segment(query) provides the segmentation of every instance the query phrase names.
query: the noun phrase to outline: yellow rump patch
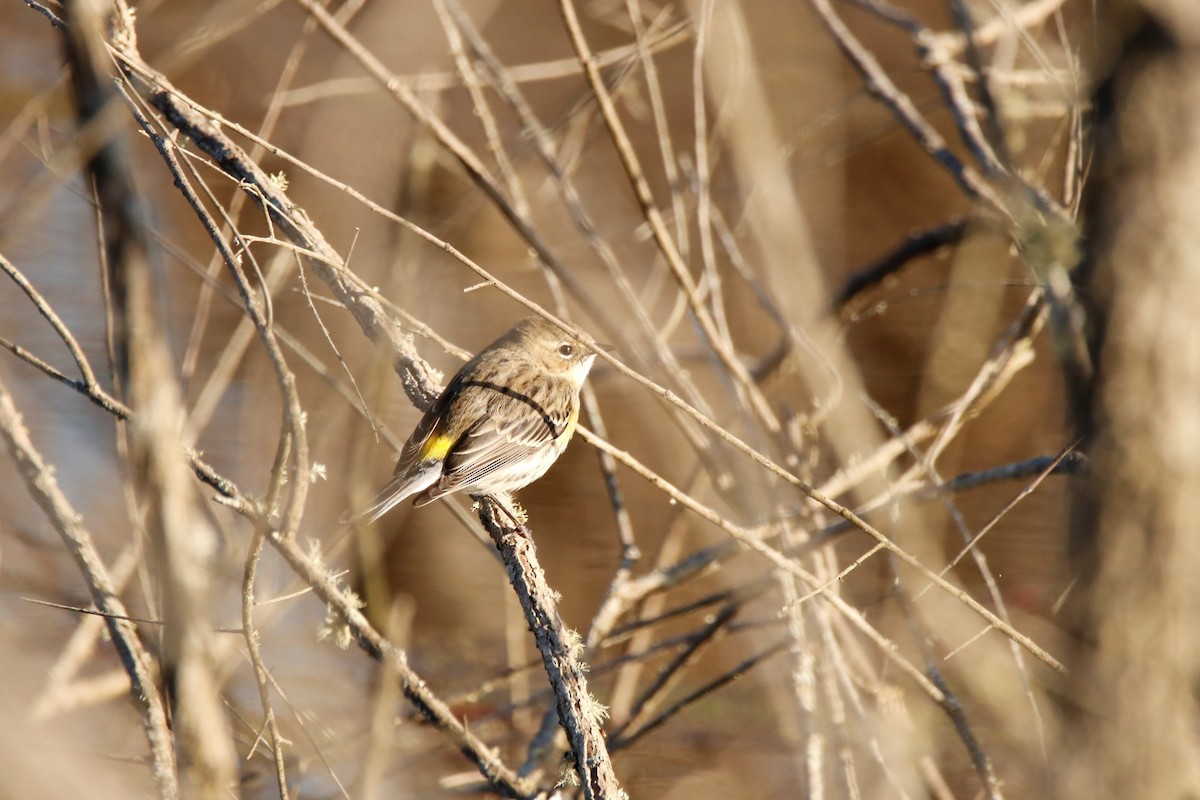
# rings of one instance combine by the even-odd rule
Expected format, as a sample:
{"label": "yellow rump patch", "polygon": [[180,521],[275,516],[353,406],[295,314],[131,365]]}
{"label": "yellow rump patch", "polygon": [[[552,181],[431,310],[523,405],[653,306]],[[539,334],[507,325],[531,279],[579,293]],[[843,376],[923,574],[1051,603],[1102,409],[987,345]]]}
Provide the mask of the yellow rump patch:
{"label": "yellow rump patch", "polygon": [[455,441],[450,437],[445,435],[434,435],[427,440],[422,447],[420,452],[421,456],[421,460],[441,460],[446,457]]}

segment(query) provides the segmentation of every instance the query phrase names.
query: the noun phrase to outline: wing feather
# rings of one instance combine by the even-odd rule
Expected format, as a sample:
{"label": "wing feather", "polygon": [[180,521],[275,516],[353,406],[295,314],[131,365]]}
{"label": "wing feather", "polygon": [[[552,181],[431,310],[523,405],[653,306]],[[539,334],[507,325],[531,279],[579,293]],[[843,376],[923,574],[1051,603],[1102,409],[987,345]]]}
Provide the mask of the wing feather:
{"label": "wing feather", "polygon": [[[569,419],[556,419],[540,414],[531,414],[528,404],[515,398],[499,395],[499,399],[490,413],[469,429],[458,441],[447,456],[441,479],[421,498],[422,503],[452,492],[468,488],[530,456],[540,449],[551,446],[567,426]],[[516,418],[519,422],[504,422]]]}

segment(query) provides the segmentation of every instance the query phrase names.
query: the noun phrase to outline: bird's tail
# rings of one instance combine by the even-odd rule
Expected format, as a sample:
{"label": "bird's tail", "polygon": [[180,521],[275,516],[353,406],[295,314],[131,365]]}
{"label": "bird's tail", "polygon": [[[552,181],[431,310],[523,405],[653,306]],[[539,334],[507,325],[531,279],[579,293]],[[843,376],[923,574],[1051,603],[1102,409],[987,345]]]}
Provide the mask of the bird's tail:
{"label": "bird's tail", "polygon": [[346,511],[340,518],[340,522],[344,524],[355,522],[366,524],[374,522],[404,500],[430,487],[441,475],[442,463],[438,461],[429,461],[420,463],[403,475],[397,475],[375,494],[367,507],[358,511]]}

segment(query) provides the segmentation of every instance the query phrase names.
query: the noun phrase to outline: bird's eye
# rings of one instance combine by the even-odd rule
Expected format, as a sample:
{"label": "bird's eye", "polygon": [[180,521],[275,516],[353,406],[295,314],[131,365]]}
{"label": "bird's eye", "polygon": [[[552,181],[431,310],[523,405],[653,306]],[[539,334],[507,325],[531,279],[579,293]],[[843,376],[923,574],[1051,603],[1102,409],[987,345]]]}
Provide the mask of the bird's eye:
{"label": "bird's eye", "polygon": [[574,346],[568,343],[563,343],[558,348],[559,355],[564,358],[569,358],[574,354],[575,350]]}

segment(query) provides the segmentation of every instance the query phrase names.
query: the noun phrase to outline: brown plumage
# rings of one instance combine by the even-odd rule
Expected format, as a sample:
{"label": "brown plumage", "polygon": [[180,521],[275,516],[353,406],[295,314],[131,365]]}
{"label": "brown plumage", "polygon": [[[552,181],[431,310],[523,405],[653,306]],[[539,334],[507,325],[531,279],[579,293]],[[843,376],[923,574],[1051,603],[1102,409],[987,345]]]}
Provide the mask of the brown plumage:
{"label": "brown plumage", "polygon": [[402,450],[391,481],[377,493],[368,507],[354,516],[372,522],[409,497],[415,496],[414,506],[422,506],[454,491],[483,496],[518,490],[541,477],[564,451],[573,433],[579,413],[579,393],[594,360],[597,345],[589,339],[582,340],[539,317],[527,317],[465,364],[422,418]]}

